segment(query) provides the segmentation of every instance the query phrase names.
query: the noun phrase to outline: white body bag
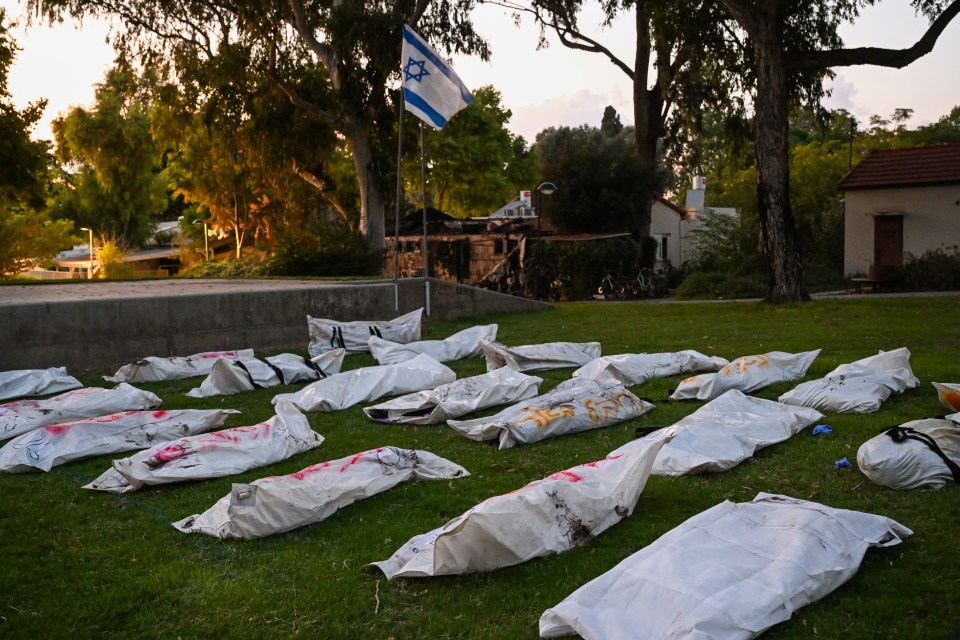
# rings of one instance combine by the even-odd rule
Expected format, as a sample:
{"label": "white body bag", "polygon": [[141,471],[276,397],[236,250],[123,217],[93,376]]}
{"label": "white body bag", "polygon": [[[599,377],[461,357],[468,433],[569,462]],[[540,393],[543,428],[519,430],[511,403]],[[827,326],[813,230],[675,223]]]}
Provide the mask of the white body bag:
{"label": "white body bag", "polygon": [[365,415],[378,422],[400,424],[439,424],[451,419],[458,418],[472,412],[504,404],[513,403],[536,396],[542,379],[504,367],[485,374],[459,379],[432,389],[404,395],[364,409]]}
{"label": "white body bag", "polygon": [[155,485],[228,476],[277,462],[320,445],[324,438],[311,429],[306,417],[291,403],[279,402],[275,416],[260,424],[229,429],[179,439],[169,443],[161,443],[127,458],[114,460],[110,469],[84,488],[119,493],[135,491],[145,485]]}
{"label": "white body bag", "polygon": [[79,389],[41,400],[22,400],[0,405],[0,439],[10,438],[44,426],[117,413],[123,411],[145,410],[159,406],[162,400],[154,393],[138,389],[126,383],[122,383],[111,389],[92,387]]}
{"label": "white body bag", "polygon": [[927,419],[912,421],[889,429],[862,444],[857,453],[857,463],[862,473],[875,483],[895,490],[924,489],[938,489],[950,482],[960,483],[960,423],[960,413],[949,419]]}
{"label": "white body bag", "polygon": [[574,371],[572,377],[599,379],[607,375],[612,376],[627,386],[639,385],[651,379],[697,372],[714,372],[729,364],[728,360],[715,356],[711,357],[693,350],[684,350],[679,352],[624,354],[603,356],[594,360]]}
{"label": "white body bag", "polygon": [[7,443],[0,451],[0,472],[48,471],[55,466],[81,459],[142,449],[187,436],[203,433],[222,426],[228,415],[239,412],[232,410],[162,410],[158,411],[130,411],[89,419],[44,426],[23,434]]}
{"label": "white body bag", "polygon": [[253,539],[284,532],[327,519],[343,507],[392,488],[408,480],[453,479],[469,475],[466,469],[430,452],[389,447],[381,447],[336,460],[316,464],[286,476],[262,478],[247,484],[234,484],[231,491],[203,513],[173,523],[174,528],[186,533],[202,533],[222,539]]}
{"label": "white body bag", "polygon": [[868,548],[894,546],[913,531],[884,516],[841,509],[779,495],[760,493],[751,503],[724,502],[687,520],[544,612],[539,621],[540,637],[549,638],[578,634],[588,640],[655,640],[689,638],[717,638],[741,640],[757,637],[767,629],[790,618],[794,611],[827,595],[854,576]]}
{"label": "white body bag", "polygon": [[803,377],[819,353],[820,349],[794,354],[776,351],[763,354],[739,357],[715,373],[702,374],[683,380],[669,398],[675,400],[695,399],[702,400],[711,400],[732,389],[750,393],[774,383],[795,380]]}
{"label": "white body bag", "polygon": [[919,380],[915,377],[909,364],[910,352],[905,347],[838,366],[823,378],[802,383],[790,391],[780,396],[779,401],[783,403],[814,408],[821,411],[866,413],[876,411],[892,394],[919,387]]}
{"label": "white body bag", "polygon": [[268,357],[263,360],[254,359],[218,359],[199,387],[192,390],[185,395],[196,398],[230,395],[287,384],[291,384],[314,381],[339,372],[345,355],[345,349],[336,349],[310,359],[294,354],[286,353]]}
{"label": "white body bag", "polygon": [[514,405],[492,416],[463,421],[450,420],[447,424],[469,439],[479,441],[499,439],[499,449],[506,449],[519,444],[527,444],[562,435],[612,426],[637,417],[653,409],[654,405],[637,397],[621,384],[610,379],[599,381],[577,377],[563,382],[548,393]]}
{"label": "white body bag", "polygon": [[113,382],[151,382],[176,380],[207,375],[217,360],[221,358],[235,359],[244,358],[253,358],[255,352],[251,349],[204,352],[187,356],[165,357],[151,356],[123,366],[112,376],[104,376],[105,380]]}
{"label": "white body bag", "polygon": [[937,391],[939,400],[942,406],[951,412],[960,412],[960,384],[950,383],[942,383],[932,382],[933,385]]}
{"label": "white body bag", "polygon": [[9,399],[33,396],[49,395],[83,387],[82,383],[74,377],[68,375],[65,367],[53,367],[45,369],[35,369],[0,371],[0,401]]}
{"label": "white body bag", "polygon": [[[756,450],[784,441],[824,416],[813,409],[789,406],[773,401],[748,396],[739,391],[732,390],[706,404],[665,430],[674,433],[673,439],[660,450],[653,471],[655,475],[677,476],[708,472],[726,471],[752,456]],[[638,440],[622,446],[615,453],[634,447]]]}
{"label": "white body bag", "polygon": [[506,366],[518,371],[529,371],[581,366],[599,357],[601,353],[601,346],[599,342],[578,343],[568,342],[556,342],[510,347],[494,342],[480,343],[486,359],[487,372]]}
{"label": "white body bag", "polygon": [[479,343],[495,341],[498,329],[497,324],[472,327],[456,333],[442,340],[431,340],[411,342],[404,344],[373,335],[368,338],[368,348],[379,364],[391,364],[405,361],[422,354],[428,355],[441,362],[457,360],[472,357],[480,357],[483,353]]}
{"label": "white body bag", "polygon": [[367,565],[381,569],[387,578],[439,576],[491,570],[518,564],[537,557],[561,553],[589,542],[594,537],[631,515],[650,474],[650,469],[659,447],[670,437],[665,434],[660,438],[650,438],[630,452],[560,471],[510,493],[488,499],[437,529],[410,539],[387,560]]}
{"label": "white body bag", "polygon": [[457,375],[449,368],[426,355],[419,355],[415,359],[396,364],[366,367],[335,374],[310,384],[298,392],[278,395],[273,398],[274,405],[281,400],[289,400],[302,410],[308,412],[327,412],[341,410],[362,402],[374,401],[384,396],[409,393],[434,388],[454,381]]}
{"label": "white body bag", "polygon": [[344,322],[307,316],[308,331],[309,335],[308,352],[313,357],[334,349],[343,348],[349,353],[369,352],[368,339],[373,336],[400,343],[407,343],[420,340],[423,309],[421,308],[391,320],[385,321],[356,321]]}

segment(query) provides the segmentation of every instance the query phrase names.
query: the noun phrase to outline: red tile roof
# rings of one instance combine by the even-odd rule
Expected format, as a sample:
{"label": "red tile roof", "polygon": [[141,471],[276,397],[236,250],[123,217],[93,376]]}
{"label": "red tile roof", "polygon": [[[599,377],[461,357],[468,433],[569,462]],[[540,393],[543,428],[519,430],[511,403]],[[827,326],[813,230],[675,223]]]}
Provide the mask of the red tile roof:
{"label": "red tile roof", "polygon": [[899,149],[875,150],[871,152],[855,167],[842,178],[839,184],[840,190],[846,190],[938,184],[960,183],[960,143],[936,146]]}

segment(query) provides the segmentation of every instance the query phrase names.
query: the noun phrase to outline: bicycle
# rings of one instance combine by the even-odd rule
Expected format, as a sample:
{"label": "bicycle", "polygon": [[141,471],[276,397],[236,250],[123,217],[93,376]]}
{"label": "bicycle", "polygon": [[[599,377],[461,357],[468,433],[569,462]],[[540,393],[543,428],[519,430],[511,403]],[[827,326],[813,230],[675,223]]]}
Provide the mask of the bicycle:
{"label": "bicycle", "polygon": [[605,299],[623,299],[627,297],[627,287],[623,277],[619,275],[615,278],[609,270],[604,270],[604,275],[597,289],[597,295]]}

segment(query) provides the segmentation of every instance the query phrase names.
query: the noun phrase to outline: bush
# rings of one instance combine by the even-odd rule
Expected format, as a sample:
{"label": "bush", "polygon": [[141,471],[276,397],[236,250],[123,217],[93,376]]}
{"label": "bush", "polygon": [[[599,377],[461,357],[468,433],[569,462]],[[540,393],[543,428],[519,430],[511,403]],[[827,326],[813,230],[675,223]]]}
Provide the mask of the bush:
{"label": "bush", "polygon": [[258,257],[250,255],[239,259],[211,260],[200,262],[181,274],[185,277],[194,278],[221,278],[230,279],[263,277],[269,275],[266,263]]}
{"label": "bush", "polygon": [[102,244],[97,250],[96,257],[100,264],[100,278],[109,279],[131,279],[135,277],[134,268],[132,264],[122,261],[124,252],[115,242],[109,241]]}
{"label": "bush", "polygon": [[960,248],[953,246],[946,249],[929,250],[918,257],[907,254],[903,266],[897,269],[891,286],[896,289],[915,291],[953,291],[960,290]]}
{"label": "bush", "polygon": [[370,249],[364,237],[354,231],[341,227],[327,227],[319,235],[305,234],[289,235],[282,237],[278,242],[275,255],[268,261],[267,270],[271,275],[282,276],[368,276],[380,274],[384,270],[385,256],[384,251],[374,251]]}
{"label": "bush", "polygon": [[632,276],[639,272],[640,258],[640,244],[629,238],[615,238],[602,240],[578,242],[543,242],[542,253],[534,243],[528,251],[526,260],[528,293],[538,291],[543,298],[554,292],[554,299],[577,300],[592,297],[606,271]]}
{"label": "bush", "polygon": [[698,271],[689,274],[678,287],[676,294],[678,298],[689,299],[723,299],[746,298],[762,298],[767,294],[768,284],[767,276],[765,271],[752,271],[723,272],[715,271]]}

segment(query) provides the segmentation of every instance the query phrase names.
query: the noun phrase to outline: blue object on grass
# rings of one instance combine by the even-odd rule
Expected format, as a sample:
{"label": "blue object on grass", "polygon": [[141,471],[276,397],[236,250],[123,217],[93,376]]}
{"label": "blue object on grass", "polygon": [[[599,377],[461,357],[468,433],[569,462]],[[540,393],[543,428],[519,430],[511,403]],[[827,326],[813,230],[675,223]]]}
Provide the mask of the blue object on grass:
{"label": "blue object on grass", "polygon": [[832,429],[828,425],[820,424],[815,426],[815,427],[812,431],[812,435],[816,436],[823,434],[832,434]]}
{"label": "blue object on grass", "polygon": [[834,463],[835,469],[844,469],[851,468],[851,463],[844,457]]}

